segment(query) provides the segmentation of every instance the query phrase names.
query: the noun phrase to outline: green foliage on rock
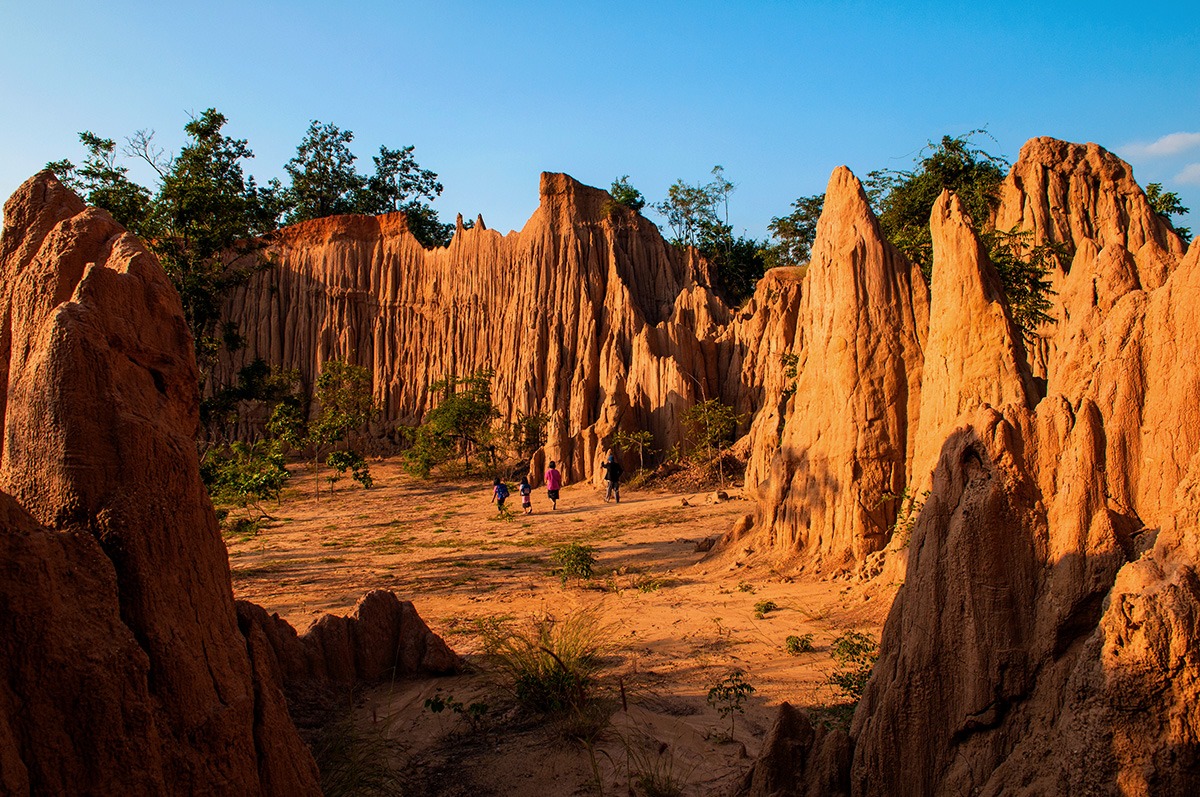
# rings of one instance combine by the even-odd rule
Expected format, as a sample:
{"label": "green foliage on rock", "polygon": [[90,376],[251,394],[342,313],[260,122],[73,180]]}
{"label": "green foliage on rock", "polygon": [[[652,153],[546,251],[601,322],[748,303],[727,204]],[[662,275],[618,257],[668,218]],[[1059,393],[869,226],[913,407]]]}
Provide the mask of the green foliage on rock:
{"label": "green foliage on rock", "polygon": [[1165,191],[1161,183],[1153,182],[1146,185],[1145,192],[1151,208],[1159,215],[1166,219],[1185,244],[1190,244],[1192,236],[1190,228],[1175,225],[1171,217],[1177,215],[1186,215],[1190,210],[1183,205],[1178,193]]}
{"label": "green foliage on rock", "polygon": [[636,212],[640,212],[646,206],[646,200],[642,193],[628,182],[629,175],[622,175],[614,180],[609,191],[610,195],[615,203],[622,205]]}
{"label": "green foliage on rock", "polygon": [[1065,250],[1056,244],[1030,245],[1028,232],[1016,229],[994,231],[987,228],[999,203],[998,190],[1008,166],[1007,161],[971,144],[971,140],[985,131],[976,130],[959,136],[943,136],[938,144],[930,143],[917,158],[912,170],[879,170],[871,172],[864,185],[885,236],[913,262],[919,266],[927,282],[932,280],[932,241],[929,223],[932,207],[944,189],[953,191],[962,203],[996,267],[1014,322],[1028,339],[1040,324],[1052,321],[1048,313],[1052,293],[1048,275],[1056,260],[1065,257]]}
{"label": "green foliage on rock", "polygon": [[829,682],[841,692],[842,697],[851,703],[856,704],[863,694],[878,656],[878,642],[871,636],[860,631],[848,630],[837,637],[830,643],[830,654],[836,663],[835,671],[829,676]]}

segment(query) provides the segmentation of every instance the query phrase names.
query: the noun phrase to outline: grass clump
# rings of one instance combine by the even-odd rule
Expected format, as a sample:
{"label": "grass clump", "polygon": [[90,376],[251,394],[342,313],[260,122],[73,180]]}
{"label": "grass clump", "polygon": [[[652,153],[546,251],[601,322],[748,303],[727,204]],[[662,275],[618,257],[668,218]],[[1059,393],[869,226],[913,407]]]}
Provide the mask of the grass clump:
{"label": "grass clump", "polygon": [[560,620],[547,616],[515,628],[505,623],[493,623],[482,629],[485,650],[494,666],[507,676],[518,702],[526,708],[544,714],[580,709],[588,703],[600,666],[600,658],[609,641],[610,631],[592,611],[577,611]]}
{"label": "grass clump", "polygon": [[773,600],[760,600],[754,604],[754,615],[756,619],[764,619],[766,614],[779,608]]}
{"label": "grass clump", "polygon": [[574,543],[568,543],[556,547],[551,555],[552,560],[557,566],[553,572],[559,575],[564,584],[570,578],[591,579],[596,561],[595,547]]}
{"label": "grass clump", "polygon": [[814,651],[813,639],[814,635],[811,632],[803,635],[790,635],[785,639],[784,648],[786,652],[792,655],[796,655]]}
{"label": "grass clump", "polygon": [[383,797],[404,793],[408,785],[404,781],[395,743],[387,738],[381,726],[364,727],[347,715],[326,726],[312,745],[312,751],[320,772],[322,793],[327,797]]}
{"label": "grass clump", "polygon": [[676,760],[667,743],[645,738],[642,744],[626,743],[630,779],[638,794],[647,797],[682,797],[686,793],[687,779],[676,773]]}

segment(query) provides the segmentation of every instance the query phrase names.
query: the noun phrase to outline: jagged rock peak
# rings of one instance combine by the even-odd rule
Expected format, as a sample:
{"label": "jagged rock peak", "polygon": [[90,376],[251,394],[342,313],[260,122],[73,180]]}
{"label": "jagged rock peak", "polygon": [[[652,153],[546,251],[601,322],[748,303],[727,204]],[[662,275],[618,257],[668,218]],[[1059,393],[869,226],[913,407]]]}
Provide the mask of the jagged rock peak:
{"label": "jagged rock peak", "polygon": [[769,546],[777,554],[800,557],[808,567],[829,571],[846,568],[887,544],[888,508],[879,503],[884,494],[900,494],[906,482],[909,444],[919,409],[923,341],[928,327],[928,292],[919,271],[884,239],[859,181],[847,168],[839,167],[831,175],[801,298],[798,326],[801,338],[794,408],[786,421],[762,496],[756,527],[768,531]]}
{"label": "jagged rock peak", "polygon": [[315,763],[292,726],[274,675],[254,662],[237,627],[226,553],[210,502],[200,481],[194,436],[198,423],[198,375],[180,300],[156,259],[105,211],[87,207],[46,171],[23,184],[8,202],[0,250],[0,422],[3,426],[0,471],[5,576],[0,583],[0,740],[0,792],[20,794],[178,793],[319,794]]}
{"label": "jagged rock peak", "polygon": [[1067,245],[1070,256],[1083,239],[1092,239],[1100,247],[1119,242],[1133,253],[1151,242],[1175,259],[1183,255],[1183,243],[1166,222],[1153,211],[1143,191],[1133,178],[1132,169],[1125,161],[1094,143],[1078,144],[1040,136],[1027,142],[1000,189],[1000,202],[995,219],[997,229],[1007,230],[1013,228],[1033,231],[1035,244],[1053,240]]}
{"label": "jagged rock peak", "polygon": [[930,223],[933,248],[933,271],[931,291],[930,327],[921,392],[920,425],[915,442],[913,479],[919,490],[925,487],[943,443],[960,416],[981,406],[1001,407],[1012,402],[1031,408],[1037,401],[1019,331],[1011,321],[999,277],[957,195],[944,190],[933,206]]}

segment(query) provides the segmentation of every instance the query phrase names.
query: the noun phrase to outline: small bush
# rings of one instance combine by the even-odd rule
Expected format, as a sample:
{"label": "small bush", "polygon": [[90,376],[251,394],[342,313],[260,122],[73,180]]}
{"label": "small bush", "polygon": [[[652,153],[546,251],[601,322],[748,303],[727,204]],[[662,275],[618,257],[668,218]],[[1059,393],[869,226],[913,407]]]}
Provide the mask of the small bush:
{"label": "small bush", "polygon": [[765,615],[772,611],[776,610],[778,607],[774,601],[768,600],[759,600],[754,606],[754,610],[756,619],[764,619]]}
{"label": "small bush", "polygon": [[837,667],[829,679],[830,683],[839,689],[844,697],[854,705],[862,696],[874,665],[878,657],[878,644],[872,636],[861,632],[851,630],[843,633],[833,640],[830,646],[830,655],[837,663]]}
{"label": "small bush", "polygon": [[791,656],[814,651],[813,640],[813,634],[809,633],[802,635],[789,635],[785,641],[784,648]]}
{"label": "small bush", "polygon": [[734,730],[734,725],[736,714],[744,714],[744,708],[743,704],[756,689],[744,680],[744,672],[739,669],[733,669],[726,677],[710,688],[707,697],[708,704],[714,707],[722,718],[729,717],[731,721],[729,737],[732,741]]}
{"label": "small bush", "polygon": [[440,692],[433,697],[425,700],[424,708],[435,714],[448,710],[457,715],[466,721],[471,733],[475,734],[484,729],[490,706],[482,702],[475,702],[465,705],[460,701],[456,700],[452,695],[443,697]]}
{"label": "small bush", "polygon": [[591,579],[596,561],[595,552],[595,547],[574,543],[569,543],[555,548],[551,557],[557,567],[555,571],[561,578],[564,584],[570,578]]}
{"label": "small bush", "polygon": [[540,713],[550,713],[579,708],[587,703],[599,666],[600,655],[607,645],[610,632],[592,612],[580,611],[559,620],[549,616],[535,621],[522,628],[511,628],[499,623],[484,627],[482,633],[486,652],[495,665],[511,679],[513,692],[521,704]]}

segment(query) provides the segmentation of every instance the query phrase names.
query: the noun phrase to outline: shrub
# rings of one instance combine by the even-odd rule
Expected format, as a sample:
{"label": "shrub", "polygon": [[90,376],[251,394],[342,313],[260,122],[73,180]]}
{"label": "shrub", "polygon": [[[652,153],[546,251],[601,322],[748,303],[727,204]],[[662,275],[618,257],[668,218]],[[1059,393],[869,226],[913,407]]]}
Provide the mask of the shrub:
{"label": "shrub", "polygon": [[558,566],[555,571],[559,575],[564,583],[570,578],[591,579],[596,561],[595,547],[574,543],[569,543],[556,547],[551,556],[552,560]]}
{"label": "shrub", "polygon": [[754,610],[756,619],[763,619],[766,614],[779,608],[773,600],[760,600],[754,604]]}
{"label": "shrub", "polygon": [[801,635],[789,635],[785,641],[784,648],[790,655],[797,655],[801,653],[811,652],[814,650],[812,633]]}
{"label": "shrub", "polygon": [[850,629],[834,639],[830,646],[830,655],[837,663],[837,667],[828,681],[840,690],[844,698],[855,705],[862,696],[874,665],[878,657],[878,644],[872,636]]}
{"label": "shrub", "polygon": [[739,669],[734,669],[726,677],[710,688],[707,697],[708,704],[714,707],[722,718],[729,717],[731,722],[729,738],[733,738],[735,718],[736,714],[744,714],[744,708],[743,704],[756,689],[744,680],[744,672]]}
{"label": "shrub", "polygon": [[579,611],[561,620],[547,617],[534,621],[522,628],[511,628],[499,623],[484,627],[482,634],[486,652],[496,667],[509,677],[514,694],[521,704],[539,713],[550,713],[579,708],[586,704],[600,666],[599,658],[607,643],[610,632],[591,611]]}

